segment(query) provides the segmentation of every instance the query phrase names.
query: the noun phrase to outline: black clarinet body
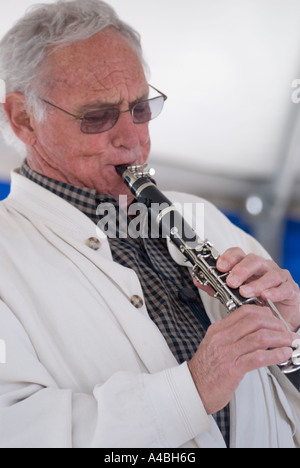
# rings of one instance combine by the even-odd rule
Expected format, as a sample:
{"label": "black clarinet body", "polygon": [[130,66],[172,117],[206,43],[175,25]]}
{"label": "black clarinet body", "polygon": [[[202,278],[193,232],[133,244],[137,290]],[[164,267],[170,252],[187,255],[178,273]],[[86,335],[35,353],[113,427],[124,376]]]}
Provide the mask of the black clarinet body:
{"label": "black clarinet body", "polygon": [[[229,273],[223,273],[218,270],[216,266],[219,254],[212,244],[207,240],[201,240],[196,233],[173,204],[157,187],[155,182],[152,178],[153,170],[145,171],[146,164],[142,166],[120,166],[116,168],[118,172],[130,189],[137,201],[147,206],[151,217],[158,227],[160,235],[165,238],[169,238],[176,246],[185,258],[187,265],[191,265],[193,277],[201,284],[207,286],[211,286],[215,293],[214,297],[220,301],[226,308],[229,313],[244,305],[249,304],[264,305],[260,299],[255,297],[248,299],[241,296],[238,289],[229,288],[226,282]],[[294,349],[292,359],[278,366],[300,393],[300,346]],[[275,306],[270,301],[269,305],[274,312],[280,315]]]}

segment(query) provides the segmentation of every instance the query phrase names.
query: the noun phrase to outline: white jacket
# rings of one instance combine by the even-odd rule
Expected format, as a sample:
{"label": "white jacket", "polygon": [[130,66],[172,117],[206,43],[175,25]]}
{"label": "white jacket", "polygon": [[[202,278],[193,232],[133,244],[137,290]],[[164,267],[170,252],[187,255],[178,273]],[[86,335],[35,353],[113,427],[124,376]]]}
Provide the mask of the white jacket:
{"label": "white jacket", "polygon": [[[0,364],[0,447],[168,447],[224,447],[224,440],[213,418],[206,414],[186,364],[178,365],[159,330],[150,319],[144,306],[138,310],[129,302],[133,295],[143,296],[139,280],[134,272],[113,262],[108,240],[103,236],[100,249],[96,251],[87,246],[87,240],[96,235],[95,224],[84,215],[66,202],[15,172],[12,176],[12,190],[9,198],[0,205],[0,339],[6,348],[6,364]],[[300,447],[300,396],[285,377],[279,374],[278,379],[266,368],[247,375],[239,387],[231,403],[231,447]],[[232,225],[214,206],[205,201],[205,234],[221,253],[230,246],[239,246],[247,252],[265,253],[256,241]],[[207,312],[213,322],[225,316],[226,312],[219,302],[201,293]],[[177,202],[204,202],[196,197],[176,193],[167,195]],[[180,263],[180,255],[171,247],[170,254]]]}

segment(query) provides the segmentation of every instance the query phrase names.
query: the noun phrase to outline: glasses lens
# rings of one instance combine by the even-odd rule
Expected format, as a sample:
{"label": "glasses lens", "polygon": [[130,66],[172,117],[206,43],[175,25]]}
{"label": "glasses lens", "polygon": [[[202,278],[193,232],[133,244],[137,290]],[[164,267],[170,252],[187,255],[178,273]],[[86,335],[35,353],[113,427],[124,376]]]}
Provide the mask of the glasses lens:
{"label": "glasses lens", "polygon": [[[117,122],[121,112],[116,108],[100,110],[91,112],[85,115],[81,122],[81,132],[88,134],[96,134],[105,132],[114,127]],[[154,119],[160,114],[163,108],[165,100],[163,96],[160,96],[155,98],[140,102],[133,107],[131,111],[134,124],[142,124]]]}
{"label": "glasses lens", "polygon": [[120,113],[119,109],[105,109],[107,110],[102,110],[91,112],[85,115],[81,122],[81,132],[89,134],[95,134],[105,132],[111,129],[116,123],[119,117]]}
{"label": "glasses lens", "polygon": [[139,124],[145,123],[156,118],[161,112],[163,108],[164,104],[164,99],[162,95],[158,97],[141,102],[135,105],[132,110],[132,114],[134,123]]}

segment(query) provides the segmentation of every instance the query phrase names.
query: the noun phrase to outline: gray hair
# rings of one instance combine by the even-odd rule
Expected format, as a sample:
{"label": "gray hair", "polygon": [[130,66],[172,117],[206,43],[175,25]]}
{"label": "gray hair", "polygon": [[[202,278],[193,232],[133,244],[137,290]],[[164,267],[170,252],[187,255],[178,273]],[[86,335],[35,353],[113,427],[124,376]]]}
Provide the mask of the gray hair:
{"label": "gray hair", "polygon": [[[137,52],[146,70],[146,65],[143,59],[140,37],[138,33],[125,22],[121,21],[111,6],[100,0],[60,0],[51,4],[38,4],[29,8],[26,13],[4,37],[0,43],[0,78],[6,83],[6,93],[19,92],[25,95],[29,107],[34,111],[36,118],[42,120],[44,113],[44,108],[38,103],[35,86],[40,78],[39,67],[45,58],[56,49],[66,46],[78,41],[87,39],[108,27],[113,27],[129,40]],[[15,145],[16,141],[6,116],[0,105],[0,128],[7,142]]]}

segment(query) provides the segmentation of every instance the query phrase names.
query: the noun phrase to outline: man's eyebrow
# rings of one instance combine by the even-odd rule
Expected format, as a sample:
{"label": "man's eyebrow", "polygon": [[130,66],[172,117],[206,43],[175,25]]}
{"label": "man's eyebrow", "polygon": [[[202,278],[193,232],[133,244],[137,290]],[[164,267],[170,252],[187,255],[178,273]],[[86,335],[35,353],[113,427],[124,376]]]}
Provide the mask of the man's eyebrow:
{"label": "man's eyebrow", "polygon": [[[94,101],[88,104],[80,106],[76,112],[77,115],[83,115],[89,112],[91,112],[104,109],[114,108],[118,108],[122,105],[123,101],[122,99],[121,101],[117,102],[108,102],[104,103],[103,101]],[[142,101],[147,100],[149,96],[148,92],[143,95],[135,100],[129,103],[130,108]]]}
{"label": "man's eyebrow", "polygon": [[120,102],[108,103],[110,102],[105,103],[102,101],[94,101],[90,103],[82,106],[78,108],[77,113],[82,115],[83,114],[87,112],[91,112],[97,110],[105,109],[110,108],[115,108],[119,107],[122,103],[122,101]]}

